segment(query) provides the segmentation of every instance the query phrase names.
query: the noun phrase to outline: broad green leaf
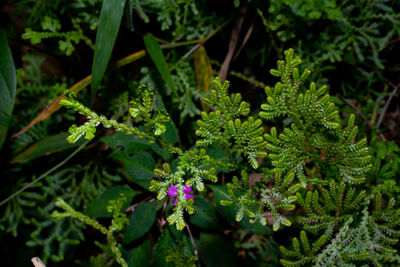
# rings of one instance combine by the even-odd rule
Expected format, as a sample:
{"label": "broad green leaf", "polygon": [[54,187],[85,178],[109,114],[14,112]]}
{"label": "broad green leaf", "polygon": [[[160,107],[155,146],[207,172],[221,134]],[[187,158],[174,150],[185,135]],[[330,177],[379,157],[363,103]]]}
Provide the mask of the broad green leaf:
{"label": "broad green leaf", "polygon": [[153,265],[156,267],[174,267],[174,264],[169,262],[168,264],[166,261],[167,251],[175,246],[174,240],[168,230],[164,228],[164,230],[154,247],[153,254],[154,262],[153,260]]}
{"label": "broad green leaf", "polygon": [[200,234],[199,251],[199,255],[202,262],[206,264],[204,265],[210,267],[231,266],[238,266],[237,260],[235,259],[236,251],[231,241],[224,237],[219,235],[201,232]]}
{"label": "broad green leaf", "polygon": [[150,33],[144,36],[144,43],[147,51],[156,66],[157,69],[160,73],[162,77],[165,81],[174,95],[174,96],[178,96],[174,83],[165,58],[159,44],[158,43],[154,36]]}
{"label": "broad green leaf", "polygon": [[103,76],[108,64],[119,29],[124,9],[125,0],[104,0],[103,2],[99,20],[99,25],[97,33],[95,47],[93,63],[92,68],[92,87],[95,93],[99,86]]}
{"label": "broad green leaf", "polygon": [[127,135],[121,132],[117,132],[109,136],[101,138],[103,142],[113,149],[117,149],[120,147],[128,153],[131,154],[146,150],[152,150],[159,155],[165,160],[167,160],[169,155],[167,150],[162,148],[158,145],[154,143],[150,144],[146,139],[140,139],[133,135]]}
{"label": "broad green leaf", "polygon": [[0,27],[0,148],[1,148],[5,140],[14,104],[16,91],[16,72],[10,48],[9,49],[7,38],[5,34]]}
{"label": "broad green leaf", "polygon": [[69,133],[62,133],[55,135],[46,137],[43,139],[31,145],[23,151],[14,157],[11,161],[11,163],[20,163],[28,161],[45,155],[49,155],[54,153],[59,152],[79,146],[85,142],[83,139],[78,140],[76,143],[72,144],[66,141],[67,136],[68,137]]}
{"label": "broad green leaf", "polygon": [[[218,147],[214,148],[206,148],[207,154],[213,158],[214,159],[220,161],[229,162],[229,158],[227,157],[225,151],[221,148],[223,147]],[[222,172],[228,172],[231,170],[227,169],[217,168],[216,171],[217,173]]]}
{"label": "broad green leaf", "polygon": [[123,253],[123,256],[127,263],[129,267],[145,267],[149,266],[151,257],[151,251],[150,240],[148,239],[136,247],[132,249],[126,250],[128,249],[122,249]]}
{"label": "broad green leaf", "polygon": [[96,217],[107,218],[112,217],[112,214],[108,212],[106,208],[108,205],[110,200],[115,200],[119,198],[121,193],[125,194],[126,200],[121,210],[121,211],[125,210],[130,204],[133,198],[136,194],[138,193],[127,186],[116,186],[111,188],[110,188],[105,191],[96,199],[90,204],[88,206],[85,212],[88,216],[92,217]]}
{"label": "broad green leaf", "polygon": [[[168,224],[168,228],[170,232],[173,239],[177,240],[181,240],[183,235],[184,231],[180,230],[177,230],[175,225],[172,225]],[[172,205],[170,202],[167,206],[167,214],[170,214],[172,211],[173,206]]]}
{"label": "broad green leaf", "polygon": [[154,223],[156,218],[156,202],[144,202],[135,208],[132,214],[124,236],[123,241],[126,244],[130,243],[136,240],[141,237],[149,231]]}
{"label": "broad green leaf", "polygon": [[216,211],[212,205],[205,199],[202,197],[197,196],[195,199],[194,204],[195,211],[193,215],[191,216],[190,217],[189,222],[199,227],[210,229],[219,229],[219,225]]}
{"label": "broad green leaf", "polygon": [[125,172],[132,180],[134,182],[146,189],[148,189],[150,185],[150,180],[154,177],[153,170],[155,169],[156,165],[155,161],[152,156],[148,153],[144,152],[140,152],[135,154],[131,156],[125,151],[116,151],[112,155],[113,159],[119,160],[123,162]]}
{"label": "broad green leaf", "polygon": [[209,185],[209,186],[212,190],[214,194],[214,203],[215,201],[217,211],[223,215],[229,223],[230,222],[235,222],[236,210],[236,209],[235,205],[229,206],[222,206],[220,203],[221,200],[232,200],[227,192],[227,189],[225,185]]}
{"label": "broad green leaf", "polygon": [[230,206],[222,206],[220,203],[221,200],[231,200],[230,196],[228,195],[226,185],[208,185],[213,190],[214,194],[214,200],[216,204],[217,211],[223,215],[223,216],[229,223],[236,224],[245,231],[253,233],[262,234],[266,234],[272,230],[268,227],[264,226],[257,220],[254,224],[249,222],[249,217],[245,214],[240,222],[237,222],[235,218],[236,217],[236,213],[238,209],[237,205],[234,204]]}

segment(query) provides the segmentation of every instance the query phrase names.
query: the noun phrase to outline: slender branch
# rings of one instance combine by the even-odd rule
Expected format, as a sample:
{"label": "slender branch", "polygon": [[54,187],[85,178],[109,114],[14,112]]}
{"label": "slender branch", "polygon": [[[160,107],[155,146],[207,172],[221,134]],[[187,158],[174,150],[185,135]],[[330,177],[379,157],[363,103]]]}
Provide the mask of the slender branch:
{"label": "slender branch", "polygon": [[253,31],[254,26],[255,22],[255,21],[256,16],[253,20],[253,21],[249,27],[249,28],[246,33],[241,45],[234,56],[232,60],[232,62],[235,61],[238,56],[246,44],[250,37]]}
{"label": "slender branch", "polygon": [[225,81],[231,61],[235,51],[239,37],[239,36],[245,16],[247,12],[247,7],[246,2],[244,5],[240,7],[238,16],[236,19],[234,26],[232,30],[230,39],[228,47],[228,51],[226,55],[223,63],[220,68],[218,76],[220,77],[222,81]]}
{"label": "slender branch", "polygon": [[373,128],[373,125],[372,124],[366,117],[358,107],[353,103],[349,100],[341,96],[340,97],[344,102],[355,110],[363,119],[367,125],[371,128]]}
{"label": "slender branch", "polygon": [[175,66],[177,66],[185,59],[189,56],[195,51],[203,44],[199,43],[194,46],[183,56],[169,69],[171,71],[177,67]]}
{"label": "slender branch", "polygon": [[400,82],[397,86],[393,84],[393,83],[389,81],[388,83],[394,88],[383,108],[382,112],[379,117],[376,126],[376,127],[377,132],[379,128],[385,115],[388,108],[393,97],[396,93],[400,85]]}
{"label": "slender branch", "polygon": [[193,237],[188,223],[186,223],[186,227],[188,231],[189,237],[190,237],[193,248],[193,251],[196,258],[197,258],[198,252],[196,245],[194,241],[194,238]]}
{"label": "slender branch", "polygon": [[46,267],[43,263],[39,257],[35,257],[31,259],[31,261],[35,267]]}
{"label": "slender branch", "polygon": [[6,203],[13,198],[17,196],[24,191],[38,182],[59,168],[66,163],[81,150],[90,142],[88,141],[87,141],[80,146],[65,159],[61,162],[49,170],[33,181],[29,183],[8,197],[2,201],[0,202],[0,206],[4,205]]}
{"label": "slender branch", "polygon": [[150,196],[146,198],[128,207],[125,211],[125,212],[129,212],[140,204],[144,202],[148,202],[147,201],[151,202],[157,199],[152,196]]}

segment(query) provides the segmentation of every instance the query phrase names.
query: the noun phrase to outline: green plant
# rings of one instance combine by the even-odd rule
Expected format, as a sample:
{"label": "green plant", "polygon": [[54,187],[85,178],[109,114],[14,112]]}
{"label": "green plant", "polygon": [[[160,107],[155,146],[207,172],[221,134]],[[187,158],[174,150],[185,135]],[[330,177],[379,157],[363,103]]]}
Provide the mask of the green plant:
{"label": "green plant", "polygon": [[119,250],[117,241],[114,236],[114,232],[121,231],[128,222],[129,221],[125,213],[121,212],[122,207],[126,201],[126,197],[122,193],[119,198],[115,200],[111,200],[108,202],[107,211],[113,214],[113,218],[111,222],[111,225],[107,228],[103,226],[96,221],[85,215],[75,210],[64,201],[63,199],[59,198],[57,199],[56,206],[64,210],[64,212],[53,211],[52,216],[53,217],[59,220],[68,217],[73,217],[98,230],[107,237],[107,242],[108,247],[115,256],[116,261],[123,267],[127,267],[128,266],[126,262],[122,257],[121,251]]}
{"label": "green plant", "polygon": [[[177,154],[177,162],[173,168],[167,163],[153,172],[159,178],[151,181],[150,190],[158,193],[156,198],[176,197],[173,210],[166,220],[180,231],[185,227],[184,210],[190,214],[195,213],[193,195],[189,194],[193,186],[199,192],[204,191],[204,181],[218,182],[217,169],[227,169],[231,172],[241,170],[241,178],[233,176],[232,183],[228,183],[227,199],[220,200],[222,205],[234,205],[236,209],[236,220],[240,221],[245,217],[252,223],[258,221],[264,226],[268,222],[266,214],[270,214],[274,232],[285,226],[291,226],[293,221],[304,225],[304,230],[317,234],[324,233],[311,247],[305,231],[301,231],[301,245],[306,253],[301,252],[297,239],[293,240],[294,251],[281,248],[284,257],[298,257],[294,261],[282,258],[281,263],[286,266],[301,265],[312,261],[316,264],[349,264],[353,261],[379,261],[398,262],[399,258],[394,254],[396,250],[389,246],[397,242],[394,237],[398,235],[399,211],[394,209],[394,200],[390,201],[386,209],[381,209],[381,194],[371,195],[367,199],[375,198],[375,209],[370,216],[367,207],[369,201],[363,199],[368,194],[360,188],[365,184],[365,177],[371,165],[365,139],[355,140],[359,129],[354,125],[355,115],[350,115],[346,123],[339,115],[324,86],[318,89],[313,82],[307,90],[304,84],[310,70],[299,71],[300,60],[291,48],[285,52],[285,60],[278,61],[278,68],[271,70],[271,74],[282,79],[272,88],[266,87],[267,103],[262,105],[259,115],[264,120],[286,117],[285,121],[290,122],[290,127],[284,124],[280,134],[274,126],[266,134],[261,120],[249,115],[251,106],[242,100],[240,94],[228,94],[228,82],[222,83],[216,78],[205,102],[211,106],[211,110],[201,114],[196,133],[199,137],[195,145],[206,148],[219,147],[227,157],[224,164],[207,154],[207,150],[195,148],[183,151],[154,137],[163,134],[161,123],[166,121],[165,117],[152,116],[151,105],[153,96],[148,89],[143,89],[140,101],[132,101],[131,115],[144,123],[144,131],[115,122],[111,123],[103,117],[97,115],[74,100],[64,100],[62,104],[90,117],[90,121],[79,127],[71,126],[69,140],[73,142],[86,132],[86,139],[94,138],[94,127],[101,122],[107,127],[114,126],[116,130],[146,138],[151,142],[157,141],[164,147]],[[261,166],[261,179],[249,188],[248,173]],[[305,216],[295,216],[296,203],[305,212]],[[359,223],[358,227],[348,228],[353,221]],[[262,159],[267,157],[270,162],[262,164]],[[369,249],[376,244],[380,249]],[[365,238],[372,245],[365,245]],[[321,193],[312,190],[315,186]],[[363,241],[365,246],[358,247]],[[357,189],[351,185],[357,184]]]}
{"label": "green plant", "polygon": [[60,22],[57,19],[53,19],[47,16],[45,16],[41,24],[43,32],[38,32],[34,31],[30,28],[26,28],[26,32],[22,36],[23,39],[31,39],[32,44],[36,44],[41,43],[42,39],[53,38],[63,38],[59,42],[59,49],[67,55],[71,55],[75,48],[73,43],[77,44],[81,41],[83,41],[92,49],[94,49],[94,46],[92,42],[88,37],[83,34],[83,31],[79,24],[77,20],[72,19],[72,23],[74,30],[67,32],[60,32],[61,26]]}
{"label": "green plant", "polygon": [[[399,33],[399,2],[387,0],[339,1],[295,0],[248,1],[164,0],[61,0],[57,1],[7,0],[0,7],[5,34],[0,33],[0,119],[0,134],[2,191],[0,233],[4,245],[2,258],[4,265],[25,266],[31,257],[38,256],[47,264],[94,266],[242,266],[394,266],[399,264],[399,210],[395,204],[400,191],[396,178],[399,174],[397,82]],[[264,71],[282,57],[270,78]],[[211,76],[226,73],[231,83]],[[291,50],[283,51],[292,46],[302,61]],[[59,110],[60,104],[68,108]]]}
{"label": "green plant", "polygon": [[[16,238],[21,229],[21,224],[30,230],[30,240],[26,242],[28,247],[42,247],[43,251],[42,258],[45,263],[49,259],[57,262],[62,261],[66,255],[66,251],[69,246],[79,244],[84,238],[83,227],[82,223],[75,224],[72,219],[66,220],[58,221],[50,216],[54,208],[54,203],[58,197],[65,199],[71,206],[86,209],[89,204],[95,199],[97,195],[122,179],[118,176],[109,174],[105,169],[101,169],[93,164],[89,164],[85,166],[77,165],[66,168],[52,175],[45,177],[44,181],[38,183],[28,192],[24,192],[19,195],[7,203],[4,214],[0,219],[0,227],[4,230],[12,233]],[[21,187],[21,183],[17,183],[15,188]]]}

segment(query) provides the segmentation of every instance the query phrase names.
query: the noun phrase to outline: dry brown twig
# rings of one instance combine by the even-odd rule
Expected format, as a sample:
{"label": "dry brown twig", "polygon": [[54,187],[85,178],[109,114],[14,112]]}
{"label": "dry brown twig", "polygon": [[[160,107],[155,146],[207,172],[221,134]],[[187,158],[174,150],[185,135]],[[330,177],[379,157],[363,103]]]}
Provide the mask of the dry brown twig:
{"label": "dry brown twig", "polygon": [[225,81],[226,79],[229,68],[230,63],[234,54],[238,41],[241,29],[243,24],[244,18],[247,12],[247,5],[245,4],[241,6],[239,10],[239,14],[235,22],[234,26],[232,30],[228,48],[228,53],[227,53],[223,63],[220,68],[218,76],[219,76],[222,81]]}
{"label": "dry brown twig", "polygon": [[31,259],[31,261],[35,267],[46,267],[43,263],[39,257],[35,257]]}

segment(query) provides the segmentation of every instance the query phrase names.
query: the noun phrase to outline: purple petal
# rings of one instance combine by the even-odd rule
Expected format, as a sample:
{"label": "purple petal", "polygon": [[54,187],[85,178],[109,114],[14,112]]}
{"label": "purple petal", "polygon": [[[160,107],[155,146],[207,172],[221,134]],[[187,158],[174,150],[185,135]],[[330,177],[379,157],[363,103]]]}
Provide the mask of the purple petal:
{"label": "purple petal", "polygon": [[191,191],[192,187],[190,186],[185,186],[185,189],[182,191],[185,193],[189,193]]}
{"label": "purple petal", "polygon": [[177,199],[173,204],[174,207],[178,201]]}
{"label": "purple petal", "polygon": [[194,195],[186,194],[185,195],[186,199],[190,199],[188,198],[194,199]]}
{"label": "purple petal", "polygon": [[177,197],[178,195],[179,194],[175,192],[178,190],[178,187],[174,185],[172,185],[168,190],[168,192],[167,192],[169,196],[173,197]]}

